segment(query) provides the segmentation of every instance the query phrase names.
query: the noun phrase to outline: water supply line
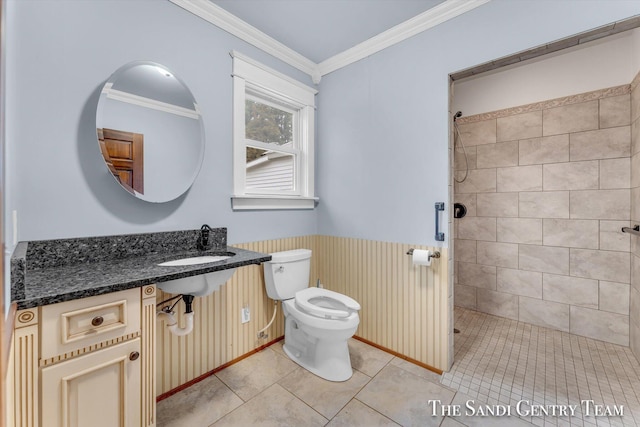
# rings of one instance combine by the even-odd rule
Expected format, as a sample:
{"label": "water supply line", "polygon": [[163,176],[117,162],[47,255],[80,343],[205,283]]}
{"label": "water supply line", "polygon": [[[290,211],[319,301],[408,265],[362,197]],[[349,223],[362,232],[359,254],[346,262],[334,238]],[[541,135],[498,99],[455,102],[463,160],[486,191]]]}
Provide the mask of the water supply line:
{"label": "water supply line", "polygon": [[465,161],[466,168],[464,177],[460,180],[457,179],[456,174],[455,165],[454,161],[454,170],[453,174],[454,180],[458,183],[462,183],[467,179],[469,171],[469,166],[467,153],[466,148],[462,139],[461,133],[456,120],[462,116],[462,112],[458,110],[453,117],[454,135],[454,155],[455,157],[456,135],[458,136],[457,140],[460,141],[463,150]]}
{"label": "water supply line", "polygon": [[170,307],[166,306],[159,309],[156,313],[159,319],[165,318],[168,330],[173,334],[177,336],[185,336],[192,332],[194,324],[194,314],[192,308],[192,304],[194,297],[193,295],[181,295],[170,300],[172,300],[181,296],[186,306],[184,316],[186,324],[184,328],[180,328],[175,317],[175,312],[171,310],[177,303]]}
{"label": "water supply line", "polygon": [[278,300],[274,300],[274,311],[272,317],[270,321],[264,328],[259,331],[258,331],[257,335],[258,339],[264,339],[268,337],[268,335],[263,331],[266,331],[273,323],[275,319],[277,311],[277,308]]}
{"label": "water supply line", "polygon": [[[258,340],[259,339],[264,339],[268,337],[268,335],[263,331],[266,331],[273,323],[275,319],[277,312],[277,308],[278,300],[274,300],[274,311],[271,319],[267,325],[257,333]],[[316,283],[316,287],[321,288],[323,288],[323,285],[321,283],[319,278],[318,278]]]}

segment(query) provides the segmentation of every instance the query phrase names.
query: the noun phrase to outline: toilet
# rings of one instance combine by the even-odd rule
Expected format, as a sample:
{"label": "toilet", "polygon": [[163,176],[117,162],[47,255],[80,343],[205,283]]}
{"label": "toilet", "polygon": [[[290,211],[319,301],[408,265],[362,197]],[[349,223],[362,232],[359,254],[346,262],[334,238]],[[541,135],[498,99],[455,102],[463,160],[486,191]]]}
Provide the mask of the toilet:
{"label": "toilet", "polygon": [[347,341],[355,334],[359,321],[360,303],[345,295],[322,288],[308,286],[312,251],[306,248],[272,253],[272,261],[264,263],[266,291],[270,299],[281,301],[285,318],[285,336],[284,351],[294,361],[304,368],[318,376],[330,381],[346,381],[353,375]]}

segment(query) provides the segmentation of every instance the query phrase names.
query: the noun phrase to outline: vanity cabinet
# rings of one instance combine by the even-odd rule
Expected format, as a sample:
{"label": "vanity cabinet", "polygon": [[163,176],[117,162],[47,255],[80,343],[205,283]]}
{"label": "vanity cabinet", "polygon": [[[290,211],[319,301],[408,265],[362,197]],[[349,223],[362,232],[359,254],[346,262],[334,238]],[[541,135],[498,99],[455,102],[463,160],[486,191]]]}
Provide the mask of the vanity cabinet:
{"label": "vanity cabinet", "polygon": [[19,427],[91,426],[96,427],[149,427],[155,425],[155,285],[142,287],[18,311],[13,346],[14,406],[14,426]]}
{"label": "vanity cabinet", "polygon": [[[90,426],[95,427],[136,426],[140,425],[140,413],[135,396],[140,396],[140,340],[138,338],[41,369],[42,426]],[[134,359],[129,355],[137,355]]]}

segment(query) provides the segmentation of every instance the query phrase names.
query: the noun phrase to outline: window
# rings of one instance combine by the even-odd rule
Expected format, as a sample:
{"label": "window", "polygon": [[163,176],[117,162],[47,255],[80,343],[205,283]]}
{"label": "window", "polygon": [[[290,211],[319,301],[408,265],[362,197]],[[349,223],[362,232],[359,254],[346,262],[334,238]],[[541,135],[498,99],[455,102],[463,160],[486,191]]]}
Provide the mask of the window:
{"label": "window", "polygon": [[314,107],[316,90],[268,68],[233,51],[233,159],[234,193],[232,197],[232,205],[234,210],[253,209],[313,209],[315,205],[314,190]]}

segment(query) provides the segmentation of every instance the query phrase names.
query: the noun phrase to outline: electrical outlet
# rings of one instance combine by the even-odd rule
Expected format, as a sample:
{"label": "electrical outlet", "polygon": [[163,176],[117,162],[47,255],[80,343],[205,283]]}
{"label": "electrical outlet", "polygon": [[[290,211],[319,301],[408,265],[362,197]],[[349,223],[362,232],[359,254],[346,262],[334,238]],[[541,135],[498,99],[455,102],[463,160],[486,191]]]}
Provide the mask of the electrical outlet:
{"label": "electrical outlet", "polygon": [[243,324],[249,322],[250,320],[250,309],[248,305],[241,309],[241,320]]}

